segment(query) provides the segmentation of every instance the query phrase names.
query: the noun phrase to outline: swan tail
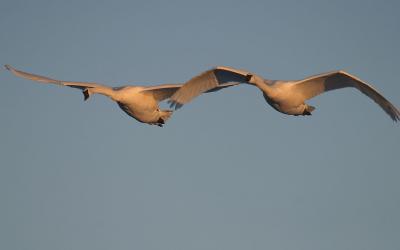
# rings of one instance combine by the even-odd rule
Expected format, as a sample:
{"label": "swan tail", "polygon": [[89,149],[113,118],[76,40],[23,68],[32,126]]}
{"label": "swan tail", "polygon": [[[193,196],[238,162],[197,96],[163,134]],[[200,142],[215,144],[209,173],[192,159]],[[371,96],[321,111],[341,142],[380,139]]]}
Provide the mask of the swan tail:
{"label": "swan tail", "polygon": [[315,109],[315,107],[310,105],[306,105],[306,106],[303,112],[303,115],[312,115],[312,111],[316,110]]}
{"label": "swan tail", "polygon": [[310,112],[314,111],[316,108],[314,106],[308,105],[307,105],[306,109]]}

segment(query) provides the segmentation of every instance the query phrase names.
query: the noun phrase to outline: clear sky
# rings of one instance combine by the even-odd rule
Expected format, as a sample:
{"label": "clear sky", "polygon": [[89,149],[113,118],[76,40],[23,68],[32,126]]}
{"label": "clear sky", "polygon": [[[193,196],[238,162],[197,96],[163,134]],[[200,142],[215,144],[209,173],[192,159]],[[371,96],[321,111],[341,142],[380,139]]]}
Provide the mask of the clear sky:
{"label": "clear sky", "polygon": [[[214,249],[256,249],[337,250],[400,249],[400,168],[399,164],[400,128],[373,102],[355,90],[343,88],[312,99],[309,103],[317,108],[311,117],[291,117],[277,112],[267,105],[256,88],[243,85],[200,97],[176,112],[164,128],[139,123],[122,112],[115,103],[102,96],[95,96],[84,103],[82,93],[74,89],[40,84],[15,77],[1,68],[0,75],[0,249],[14,250],[103,249],[177,250]],[[310,75],[342,68],[373,85],[385,96],[400,108],[399,60],[400,56],[400,1],[341,0],[331,1],[248,1],[164,1],[2,0],[0,10],[0,64],[9,64],[23,70],[59,79],[77,81],[95,81],[115,86],[130,84],[146,85],[183,82],[195,75],[216,65],[223,65],[246,69],[271,79],[300,79]]]}

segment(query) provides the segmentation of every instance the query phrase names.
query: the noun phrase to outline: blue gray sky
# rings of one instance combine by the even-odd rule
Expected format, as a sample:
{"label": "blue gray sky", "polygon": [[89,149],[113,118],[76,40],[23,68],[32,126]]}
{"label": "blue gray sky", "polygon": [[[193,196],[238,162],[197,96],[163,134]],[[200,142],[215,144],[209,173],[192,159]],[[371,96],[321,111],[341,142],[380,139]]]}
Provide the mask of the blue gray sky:
{"label": "blue gray sky", "polygon": [[[267,106],[258,90],[250,86],[239,86],[202,96],[175,113],[164,128],[142,124],[125,115],[114,103],[102,96],[95,96],[84,104],[81,92],[73,89],[40,84],[15,77],[5,70],[0,70],[0,129],[0,248],[9,250],[108,249],[174,250],[179,249],[278,249],[361,249],[400,249],[400,191],[398,155],[400,146],[400,128],[377,105],[355,90],[348,89],[333,91],[308,102],[317,108],[312,117],[293,117],[284,115]],[[263,1],[112,1],[2,0],[0,11],[0,64],[10,64],[22,70],[65,80],[94,81],[115,86],[130,84],[145,85],[182,82],[217,64],[247,69],[270,79],[300,79],[310,75],[342,68],[372,84],[395,105],[400,106],[399,60],[400,56],[399,1],[344,0],[330,1],[301,1],[295,0]]]}

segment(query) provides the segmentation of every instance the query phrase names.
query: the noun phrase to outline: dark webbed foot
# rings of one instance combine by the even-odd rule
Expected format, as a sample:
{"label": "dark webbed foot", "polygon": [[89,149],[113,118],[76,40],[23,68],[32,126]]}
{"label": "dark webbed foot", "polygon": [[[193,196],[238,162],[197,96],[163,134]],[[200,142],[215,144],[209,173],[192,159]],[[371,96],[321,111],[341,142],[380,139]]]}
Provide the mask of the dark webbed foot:
{"label": "dark webbed foot", "polygon": [[165,121],[160,117],[157,122],[156,125],[160,127],[164,127],[163,126],[165,123]]}

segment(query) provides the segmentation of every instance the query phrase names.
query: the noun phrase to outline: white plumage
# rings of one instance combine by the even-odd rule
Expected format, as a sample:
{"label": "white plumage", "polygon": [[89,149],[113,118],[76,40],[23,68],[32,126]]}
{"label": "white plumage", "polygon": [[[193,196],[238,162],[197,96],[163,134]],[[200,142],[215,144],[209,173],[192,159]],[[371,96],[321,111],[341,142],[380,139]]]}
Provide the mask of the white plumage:
{"label": "white plumage", "polygon": [[170,97],[169,101],[172,107],[176,109],[189,102],[200,94],[216,87],[230,83],[244,83],[256,86],[261,90],[267,103],[280,112],[290,115],[310,115],[315,108],[305,103],[305,101],[315,96],[331,90],[349,87],[354,87],[370,98],[375,102],[390,116],[393,121],[398,122],[400,115],[399,110],[376,90],[370,85],[356,77],[344,71],[336,71],[313,76],[300,80],[287,81],[283,80],[270,80],[264,79],[260,76],[247,71],[223,66],[219,66],[210,70],[204,72],[188,81]]}
{"label": "white plumage", "polygon": [[[140,122],[162,127],[172,114],[173,110],[160,110],[158,103],[172,96],[183,84],[166,84],[154,86],[132,86],[110,87],[96,83],[64,81],[58,80],[25,72],[15,69],[7,64],[5,67],[15,75],[24,78],[43,83],[48,83],[80,89],[84,95],[84,100],[86,100],[93,94],[101,94],[106,96],[116,102],[123,111]],[[221,84],[221,85],[203,92],[212,92],[234,84]]]}

